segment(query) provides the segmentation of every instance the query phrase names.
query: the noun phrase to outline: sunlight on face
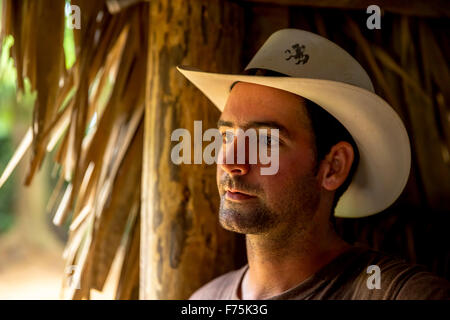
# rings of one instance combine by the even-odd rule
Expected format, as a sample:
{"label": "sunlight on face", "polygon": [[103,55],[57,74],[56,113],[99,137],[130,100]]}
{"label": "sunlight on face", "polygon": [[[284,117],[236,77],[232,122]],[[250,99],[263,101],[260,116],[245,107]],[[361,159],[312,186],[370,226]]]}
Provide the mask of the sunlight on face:
{"label": "sunlight on face", "polygon": [[258,234],[265,233],[294,224],[301,228],[305,227],[316,209],[318,202],[320,189],[314,175],[315,160],[314,145],[314,138],[302,97],[281,90],[249,83],[238,83],[233,87],[219,122],[219,130],[260,128],[261,123],[266,127],[279,129],[279,171],[274,175],[261,175],[260,171],[261,163],[221,164],[217,166],[217,180],[221,201],[219,216],[223,228],[237,232]]}

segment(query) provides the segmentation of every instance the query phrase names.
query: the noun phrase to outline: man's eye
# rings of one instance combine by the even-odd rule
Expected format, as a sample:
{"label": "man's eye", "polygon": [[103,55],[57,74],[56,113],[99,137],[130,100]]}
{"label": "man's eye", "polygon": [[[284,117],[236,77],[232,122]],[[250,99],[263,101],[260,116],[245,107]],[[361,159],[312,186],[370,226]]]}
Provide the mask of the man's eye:
{"label": "man's eye", "polygon": [[279,144],[279,140],[275,137],[268,135],[260,135],[260,143],[267,145],[265,146],[269,146],[273,147]]}
{"label": "man's eye", "polygon": [[223,143],[226,144],[231,143],[233,141],[233,137],[234,137],[233,133],[228,131],[226,131],[222,133],[222,135]]}

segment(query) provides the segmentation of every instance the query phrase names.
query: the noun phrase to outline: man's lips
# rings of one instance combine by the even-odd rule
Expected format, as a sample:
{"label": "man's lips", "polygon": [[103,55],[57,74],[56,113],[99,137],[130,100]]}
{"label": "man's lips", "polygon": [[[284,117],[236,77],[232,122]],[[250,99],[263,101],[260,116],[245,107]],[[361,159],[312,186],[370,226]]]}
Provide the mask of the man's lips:
{"label": "man's lips", "polygon": [[245,193],[241,191],[233,189],[227,189],[225,194],[225,198],[229,200],[236,201],[241,201],[250,199],[255,198],[255,196],[248,194]]}

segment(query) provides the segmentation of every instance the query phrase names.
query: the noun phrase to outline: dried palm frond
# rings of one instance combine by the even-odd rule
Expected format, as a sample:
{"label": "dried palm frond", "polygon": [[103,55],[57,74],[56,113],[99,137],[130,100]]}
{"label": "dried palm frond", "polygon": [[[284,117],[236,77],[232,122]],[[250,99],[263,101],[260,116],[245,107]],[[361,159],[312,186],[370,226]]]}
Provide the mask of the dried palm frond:
{"label": "dried palm frond", "polygon": [[[59,167],[59,180],[48,207],[55,210],[54,224],[61,225],[70,217],[69,238],[64,253],[67,269],[76,272],[80,280],[80,290],[77,283],[64,281],[62,296],[66,298],[89,299],[91,289],[102,290],[114,259],[121,247],[127,246],[131,253],[126,253],[123,263],[127,266],[121,273],[117,296],[123,299],[136,298],[136,290],[132,290],[138,283],[137,265],[139,248],[139,220],[136,216],[140,206],[141,161],[143,141],[143,123],[147,30],[146,3],[129,3],[113,15],[109,12],[105,1],[93,1],[79,0],[70,3],[81,7],[82,19],[81,30],[74,29],[76,61],[69,71],[64,69],[64,54],[62,42],[64,31],[64,1],[45,2],[25,0],[7,0],[3,2],[2,38],[12,34],[15,42],[11,52],[17,68],[18,87],[23,90],[25,77],[30,80],[32,90],[36,90],[37,94],[33,117],[33,123],[0,179],[0,185],[7,179],[28,148],[32,147],[32,158],[26,182],[30,184],[46,153],[56,148],[55,162]],[[134,281],[125,284],[120,281]],[[34,27],[38,21],[39,28]]]}

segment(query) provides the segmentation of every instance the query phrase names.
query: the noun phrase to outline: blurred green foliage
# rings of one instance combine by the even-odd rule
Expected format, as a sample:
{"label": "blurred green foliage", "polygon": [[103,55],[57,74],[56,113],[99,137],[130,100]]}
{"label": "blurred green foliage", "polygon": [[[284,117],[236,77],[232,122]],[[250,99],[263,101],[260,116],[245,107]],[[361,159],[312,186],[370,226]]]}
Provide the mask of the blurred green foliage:
{"label": "blurred green foliage", "polygon": [[[0,48],[0,150],[0,176],[13,154],[18,142],[13,140],[13,136],[14,126],[21,123],[27,126],[31,124],[33,106],[36,94],[31,92],[29,80],[25,78],[25,92],[17,92],[17,75],[13,60],[10,56],[10,50],[14,43],[13,36],[7,36],[4,40]],[[6,182],[0,189],[0,233],[7,231],[14,224],[14,216],[13,212],[15,183],[22,183],[15,180],[15,174],[13,173]],[[64,39],[63,43],[65,58],[65,65],[68,70],[74,63],[76,58],[73,31],[65,26]],[[2,9],[2,1],[0,1],[0,17]],[[50,185],[53,185],[57,182],[53,181]],[[70,5],[70,0],[65,2]],[[53,178],[49,177],[50,181]]]}
{"label": "blurred green foliage", "polygon": [[[66,69],[70,69],[74,63],[76,59],[75,50],[75,45],[74,41],[73,30],[68,28],[66,23],[63,44],[64,48]],[[70,6],[70,1],[66,1],[66,6]]]}
{"label": "blurred green foliage", "polygon": [[[10,49],[13,43],[13,38],[9,35],[2,44],[2,50],[0,54],[0,169],[2,173],[13,153],[13,144],[11,132],[14,121],[14,116],[13,109],[16,104],[16,74],[12,60],[9,56]],[[14,181],[13,176],[0,188],[0,233],[9,229],[13,223],[13,203]]]}
{"label": "blurred green foliage", "polygon": [[0,56],[0,138],[3,138],[9,135],[13,122],[13,116],[12,109],[10,106],[11,101],[16,100],[16,73],[14,69],[13,62],[9,55],[10,49],[13,43],[13,38],[9,35],[5,40],[2,46],[2,50]]}
{"label": "blurred green foliage", "polygon": [[[0,233],[4,232],[9,229],[12,225],[14,220],[13,217],[13,212],[12,210],[13,204],[14,180],[12,176],[11,178],[7,180],[0,190]],[[0,168],[3,170],[9,160],[13,150],[12,140],[8,137],[0,137]],[[1,117],[0,120],[1,123]]]}

